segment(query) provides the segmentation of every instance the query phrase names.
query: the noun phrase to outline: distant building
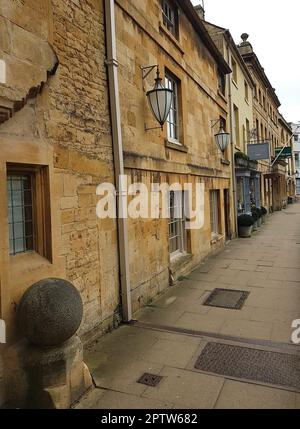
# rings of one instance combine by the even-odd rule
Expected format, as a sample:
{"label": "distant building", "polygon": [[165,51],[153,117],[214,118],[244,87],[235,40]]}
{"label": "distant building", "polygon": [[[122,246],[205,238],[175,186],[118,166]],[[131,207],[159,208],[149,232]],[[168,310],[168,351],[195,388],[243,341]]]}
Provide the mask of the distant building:
{"label": "distant building", "polygon": [[[252,138],[253,128],[253,98],[255,83],[245,63],[242,58],[229,30],[208,22],[203,21],[210,35],[225,59],[232,69],[232,73],[227,76],[227,84],[223,95],[228,100],[229,106],[229,116],[228,121],[230,128],[232,144],[232,154],[236,157],[231,160],[235,168],[232,172],[233,180],[232,179],[233,190],[232,194],[236,205],[236,214],[251,213],[251,205],[261,206],[260,189],[260,175],[257,162],[250,162],[246,161],[247,147]],[[220,84],[220,92],[222,92],[222,87]]]}
{"label": "distant building", "polygon": [[293,139],[293,150],[295,166],[296,180],[296,194],[300,196],[300,122],[296,123],[292,123],[291,126],[294,134]]}
{"label": "distant building", "polygon": [[277,96],[276,91],[270,82],[266,74],[264,69],[255,53],[251,44],[248,40],[249,35],[245,33],[241,35],[243,41],[238,45],[239,51],[248,68],[255,83],[254,91],[253,112],[254,126],[255,134],[253,142],[258,143],[269,142],[270,150],[270,160],[259,161],[259,170],[261,174],[261,204],[271,211],[281,210],[287,203],[286,170],[286,159],[277,158],[278,149],[281,147],[280,140],[281,140],[279,120],[280,114],[278,110],[281,104]]}

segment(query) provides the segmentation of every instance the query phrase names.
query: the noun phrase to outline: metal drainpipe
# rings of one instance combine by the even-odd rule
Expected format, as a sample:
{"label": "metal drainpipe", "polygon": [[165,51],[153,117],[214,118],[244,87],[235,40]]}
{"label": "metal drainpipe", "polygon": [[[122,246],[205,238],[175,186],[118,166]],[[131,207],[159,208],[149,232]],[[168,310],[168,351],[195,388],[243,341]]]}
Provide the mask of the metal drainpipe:
{"label": "metal drainpipe", "polygon": [[[235,155],[233,135],[233,116],[232,101],[231,78],[231,74],[229,74],[228,77],[228,86],[229,108],[230,123],[231,143],[231,158],[232,180],[232,186],[233,200],[234,202],[233,207],[233,211],[235,223],[235,235],[237,238],[238,234],[238,230],[237,209],[237,194],[236,187],[235,164]],[[227,55],[228,61],[229,63],[230,55],[229,45],[227,42]]]}
{"label": "metal drainpipe", "polygon": [[126,190],[123,188],[120,176],[124,176],[124,170],[123,149],[121,125],[121,120],[118,79],[118,68],[115,23],[115,4],[114,0],[105,0],[106,47],[107,52],[108,84],[109,88],[111,121],[112,127],[112,136],[114,160],[115,181],[119,196],[118,201],[118,239],[120,272],[121,294],[122,313],[124,322],[130,322],[132,319],[132,312],[130,286],[129,256],[128,243],[128,236],[127,219],[119,215],[123,213],[127,213],[127,201]]}

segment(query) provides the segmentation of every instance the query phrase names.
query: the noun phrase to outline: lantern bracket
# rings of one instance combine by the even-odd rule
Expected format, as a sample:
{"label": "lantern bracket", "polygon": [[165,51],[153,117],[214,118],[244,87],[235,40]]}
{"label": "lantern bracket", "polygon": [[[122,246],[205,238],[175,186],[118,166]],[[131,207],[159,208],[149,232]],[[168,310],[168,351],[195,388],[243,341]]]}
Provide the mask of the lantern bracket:
{"label": "lantern bracket", "polygon": [[163,126],[155,127],[150,127],[149,129],[145,123],[145,131],[155,130],[159,129],[163,130]]}
{"label": "lantern bracket", "polygon": [[159,67],[156,63],[156,65],[148,66],[142,66],[140,67],[142,71],[142,80],[146,79],[149,74],[150,74],[156,67],[158,71]]}
{"label": "lantern bracket", "polygon": [[157,71],[157,75],[159,75],[159,65],[155,64],[157,65],[145,66],[140,66],[141,72],[142,70],[142,75],[143,91],[146,92],[146,89],[144,83],[145,80],[149,75],[156,67]]}
{"label": "lantern bracket", "polygon": [[212,130],[217,124],[221,122],[222,118],[218,118],[220,119],[212,120],[210,121],[211,125]]}

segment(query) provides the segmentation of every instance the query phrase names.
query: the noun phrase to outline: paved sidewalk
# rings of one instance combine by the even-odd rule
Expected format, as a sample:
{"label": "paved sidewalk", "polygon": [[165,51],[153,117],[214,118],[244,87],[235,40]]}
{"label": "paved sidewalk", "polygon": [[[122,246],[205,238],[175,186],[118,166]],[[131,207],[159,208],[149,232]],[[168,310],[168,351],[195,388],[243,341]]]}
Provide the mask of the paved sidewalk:
{"label": "paved sidewalk", "polygon": [[[221,374],[209,373],[195,369],[195,362],[207,344],[213,342],[254,349],[292,354],[300,360],[300,347],[291,343],[292,321],[300,318],[300,202],[281,212],[273,214],[252,238],[235,240],[220,254],[210,259],[139,314],[137,318],[140,323],[134,326],[124,326],[102,338],[85,356],[97,387],[75,407],[80,408],[282,408],[300,408],[300,393],[292,387],[279,387],[269,383]],[[241,311],[204,306],[204,302],[215,288],[246,291],[250,293]],[[163,379],[155,388],[136,383],[144,372],[162,375]],[[273,370],[271,361],[267,373]],[[296,370],[300,381],[299,364]]]}

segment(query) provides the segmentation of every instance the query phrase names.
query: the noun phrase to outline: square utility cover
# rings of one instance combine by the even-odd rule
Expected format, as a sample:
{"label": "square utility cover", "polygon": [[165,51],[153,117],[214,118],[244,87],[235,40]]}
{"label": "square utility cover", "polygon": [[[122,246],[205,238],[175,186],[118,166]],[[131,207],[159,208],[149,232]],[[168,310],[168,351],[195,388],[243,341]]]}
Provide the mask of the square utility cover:
{"label": "square utility cover", "polygon": [[195,364],[195,368],[201,371],[221,375],[225,377],[233,377],[238,379],[251,380],[256,382],[276,385],[294,389],[300,392],[299,363],[299,356],[264,350],[254,349],[226,344],[216,343],[208,343],[203,350]]}
{"label": "square utility cover", "polygon": [[148,385],[146,386],[156,387],[160,382],[163,378],[163,377],[158,375],[146,373],[144,373],[137,382],[141,384]]}
{"label": "square utility cover", "polygon": [[206,300],[203,305],[208,306],[230,309],[241,310],[243,306],[250,293],[251,292],[240,291],[236,290],[222,289],[215,289]]}

